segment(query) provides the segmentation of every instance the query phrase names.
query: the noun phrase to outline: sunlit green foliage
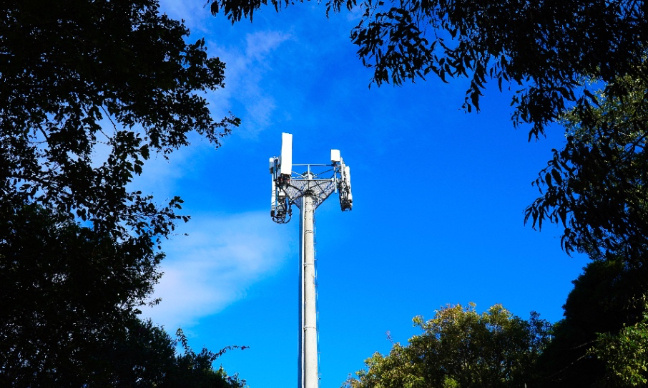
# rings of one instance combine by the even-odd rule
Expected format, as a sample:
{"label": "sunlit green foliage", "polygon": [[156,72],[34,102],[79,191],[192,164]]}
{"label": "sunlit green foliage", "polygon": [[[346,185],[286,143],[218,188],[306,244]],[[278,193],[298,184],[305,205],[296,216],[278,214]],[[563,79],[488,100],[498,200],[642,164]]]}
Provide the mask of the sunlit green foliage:
{"label": "sunlit green foliage", "polygon": [[404,347],[396,342],[387,357],[377,353],[365,361],[367,368],[356,373],[357,377],[347,380],[345,388],[360,388],[475,387],[518,387],[535,381],[534,367],[539,355],[549,340],[550,325],[533,313],[528,321],[516,317],[500,305],[493,306],[481,315],[475,311],[475,304],[466,307],[459,305],[447,307],[437,311],[433,319],[426,321],[421,317],[415,317],[413,322],[424,332],[408,340],[409,344]]}
{"label": "sunlit green foliage", "polygon": [[616,334],[608,333],[599,334],[595,346],[589,350],[591,354],[604,361],[606,367],[608,380],[612,381],[618,386],[645,386],[648,382],[648,312],[644,312],[642,321],[630,326],[626,326]]}

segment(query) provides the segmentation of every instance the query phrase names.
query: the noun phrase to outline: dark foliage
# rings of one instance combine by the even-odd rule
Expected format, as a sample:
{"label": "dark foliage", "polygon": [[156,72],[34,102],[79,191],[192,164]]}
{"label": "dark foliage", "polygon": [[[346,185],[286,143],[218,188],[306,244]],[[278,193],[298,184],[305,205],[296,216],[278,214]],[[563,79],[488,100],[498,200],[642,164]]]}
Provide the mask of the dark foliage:
{"label": "dark foliage", "polygon": [[574,288],[570,294],[564,307],[564,318],[554,326],[554,338],[541,357],[540,369],[545,376],[545,387],[610,386],[605,361],[596,357],[592,350],[600,333],[616,334],[625,327],[630,326],[640,321],[645,308],[644,297],[648,288],[648,273],[645,268],[637,269],[627,267],[623,260],[592,261],[586,268],[584,272],[574,283]]}
{"label": "dark foliage", "polygon": [[[190,44],[184,43],[189,31],[181,23],[159,13],[157,2],[152,0],[126,1],[96,1],[75,0],[62,2],[29,1],[4,4],[0,35],[0,172],[0,201],[13,197],[54,207],[93,222],[95,228],[117,233],[133,232],[159,236],[168,233],[178,200],[174,200],[169,206],[160,208],[139,192],[127,192],[126,185],[134,175],[141,173],[144,160],[148,159],[151,151],[169,152],[188,143],[186,134],[195,130],[218,145],[218,139],[239,121],[233,117],[218,122],[212,119],[205,100],[198,92],[223,86],[224,64],[215,58],[208,58],[202,39]],[[99,156],[103,153],[109,154],[102,161]]]}
{"label": "dark foliage", "polygon": [[625,77],[614,81],[609,87],[624,90],[624,98],[599,95],[600,105],[574,110],[564,117],[563,122],[567,128],[568,142],[562,151],[554,150],[554,156],[536,182],[543,194],[527,209],[526,217],[533,220],[533,225],[541,228],[543,220],[562,224],[565,228],[562,243],[567,253],[575,250],[586,253],[594,259],[621,258],[634,268],[648,265],[648,151],[646,147],[648,131],[648,78],[640,80]]}
{"label": "dark foliage", "polygon": [[[373,82],[399,84],[434,74],[446,81],[452,77],[468,77],[471,81],[465,104],[466,109],[479,108],[480,95],[488,80],[496,80],[500,89],[510,83],[519,85],[511,103],[515,107],[514,122],[533,123],[530,136],[541,134],[548,123],[567,117],[569,142],[564,150],[556,151],[553,159],[537,181],[539,187],[547,187],[542,196],[527,211],[527,218],[540,228],[543,220],[565,224],[563,247],[568,253],[579,249],[598,259],[609,252],[614,256],[621,255],[635,263],[646,259],[648,229],[645,180],[648,167],[645,146],[648,67],[645,56],[648,42],[648,5],[643,1],[620,0],[616,1],[480,1],[446,0],[417,1],[328,0],[327,11],[339,11],[343,8],[361,7],[365,12],[350,36],[363,63],[374,70]],[[294,2],[277,0],[213,0],[212,12],[222,12],[233,22],[252,16],[255,10],[268,3],[279,9]],[[591,89],[599,87],[603,89],[598,97]]]}
{"label": "dark foliage", "polygon": [[231,350],[238,349],[243,350],[247,348],[246,346],[229,346],[216,353],[203,348],[201,352],[197,354],[188,346],[186,338],[180,328],[177,333],[178,340],[184,349],[184,353],[176,356],[172,371],[167,378],[165,387],[181,388],[189,386],[203,388],[237,388],[245,386],[245,380],[240,380],[237,375],[229,377],[221,367],[218,371],[213,370],[212,365],[215,360],[226,352]]}
{"label": "dark foliage", "polygon": [[[153,152],[168,153],[188,144],[188,133],[195,131],[218,146],[220,138],[240,122],[231,116],[215,122],[201,93],[223,86],[224,63],[207,55],[203,40],[187,43],[188,31],[183,24],[159,13],[157,0],[72,0],[59,2],[3,2],[0,30],[0,315],[0,385],[5,386],[150,386],[166,378],[159,366],[138,366],[141,362],[168,362],[170,345],[164,345],[163,334],[150,327],[144,329],[135,317],[158,278],[157,265],[163,257],[157,244],[173,230],[175,222],[189,217],[176,214],[182,202],[177,196],[166,205],[157,205],[150,196],[126,188]],[[124,356],[152,341],[162,341],[139,361]],[[143,330],[152,338],[144,339],[136,334]]]}
{"label": "dark foliage", "polygon": [[216,354],[205,349],[197,355],[190,349],[183,335],[179,336],[185,351],[180,356],[175,353],[176,343],[163,330],[137,319],[137,307],[149,292],[158,276],[154,267],[162,257],[151,249],[152,241],[142,244],[118,243],[108,233],[101,236],[91,229],[79,226],[68,216],[54,214],[35,205],[14,209],[4,204],[0,208],[0,280],[0,318],[0,386],[27,387],[126,387],[239,387],[245,383],[228,377],[223,370],[213,371],[212,364],[224,351]]}
{"label": "dark foliage", "polygon": [[104,378],[103,366],[95,362],[103,345],[111,338],[119,338],[136,313],[136,307],[149,292],[158,276],[154,269],[161,257],[151,249],[152,242],[130,240],[120,243],[108,234],[99,234],[90,229],[77,226],[69,216],[51,213],[34,205],[15,208],[6,202],[1,204],[0,219],[0,289],[3,296],[0,300],[0,376],[18,386],[80,386],[86,382]]}

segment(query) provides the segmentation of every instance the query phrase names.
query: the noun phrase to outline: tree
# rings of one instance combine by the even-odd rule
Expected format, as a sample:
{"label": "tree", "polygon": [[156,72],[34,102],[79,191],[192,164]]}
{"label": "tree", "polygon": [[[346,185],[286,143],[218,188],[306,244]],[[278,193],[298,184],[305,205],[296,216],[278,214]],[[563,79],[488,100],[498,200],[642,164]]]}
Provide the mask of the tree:
{"label": "tree", "polygon": [[[187,341],[182,331],[178,329],[176,341],[162,329],[153,325],[150,320],[144,321],[132,319],[125,329],[122,337],[114,337],[103,343],[98,352],[92,355],[92,361],[99,367],[94,370],[103,372],[78,377],[79,381],[92,386],[152,387],[175,388],[191,387],[204,388],[243,388],[246,384],[236,376],[229,376],[221,366],[217,371],[213,367],[213,362],[228,350],[239,348],[230,346],[217,353],[204,349],[197,354],[187,345]],[[176,349],[179,342],[183,349],[180,354]]]}
{"label": "tree", "polygon": [[4,3],[0,26],[0,223],[0,284],[3,296],[0,311],[0,375],[16,386],[79,386],[95,380],[100,387],[112,384],[103,362],[95,357],[111,339],[125,338],[128,328],[159,276],[157,265],[163,257],[159,244],[173,229],[176,221],[189,219],[177,213],[183,201],[175,196],[165,205],[156,204],[151,196],[126,188],[136,174],[140,174],[152,152],[167,154],[188,144],[188,133],[195,131],[215,144],[240,122],[236,117],[214,120],[202,92],[223,87],[224,65],[218,58],[208,58],[204,41],[186,42],[189,32],[183,24],[159,13],[157,0],[73,0],[61,2],[32,1]]}
{"label": "tree", "polygon": [[240,380],[237,375],[229,377],[221,366],[218,371],[213,370],[212,365],[215,360],[229,350],[238,349],[245,350],[247,346],[229,346],[216,353],[203,348],[201,352],[197,354],[188,346],[187,340],[180,328],[177,332],[178,341],[182,344],[185,353],[176,356],[173,371],[167,377],[167,383],[166,387],[180,388],[189,386],[203,388],[243,388],[245,385],[245,380]]}
{"label": "tree", "polygon": [[486,312],[479,314],[475,311],[475,304],[465,308],[460,305],[450,306],[437,311],[433,319],[425,322],[422,317],[414,317],[414,324],[424,332],[409,339],[407,347],[396,343],[387,357],[377,353],[365,361],[367,368],[356,373],[357,378],[349,378],[344,386],[350,388],[381,387],[385,388],[448,387],[517,387],[535,381],[534,364],[549,340],[549,324],[533,313],[528,321],[516,317],[500,305],[493,306]]}
{"label": "tree", "polygon": [[542,194],[526,211],[526,220],[533,219],[533,226],[541,229],[543,220],[562,224],[564,231],[561,243],[568,253],[575,251],[584,253],[594,260],[577,281],[565,304],[565,319],[556,325],[554,341],[547,351],[543,364],[549,365],[551,386],[607,384],[611,386],[632,386],[644,384],[646,378],[644,350],[648,336],[642,317],[646,310],[645,299],[648,294],[648,245],[646,220],[648,216],[648,151],[646,147],[648,108],[645,98],[648,79],[625,76],[616,79],[607,86],[620,92],[616,95],[598,94],[596,106],[577,107],[565,114],[561,122],[566,128],[567,144],[563,150],[553,150],[553,157],[535,182]]}
{"label": "tree", "polygon": [[542,195],[526,210],[526,219],[533,219],[533,225],[541,228],[543,220],[562,224],[564,228],[562,244],[567,252],[577,251],[586,253],[594,259],[609,258],[613,259],[622,258],[633,267],[645,266],[648,258],[648,154],[647,144],[648,104],[644,96],[648,87],[648,79],[638,80],[627,76],[616,80],[610,87],[624,90],[623,97],[609,96],[603,93],[598,97],[599,105],[571,110],[562,121],[566,128],[568,143],[562,151],[554,150],[552,159],[536,181]]}
{"label": "tree", "polygon": [[[644,159],[641,114],[646,109],[641,100],[648,82],[648,64],[645,59],[648,46],[648,5],[642,0],[589,1],[564,0],[530,1],[507,0],[486,2],[453,0],[409,1],[327,0],[327,12],[360,7],[365,13],[350,34],[363,63],[374,70],[373,81],[379,85],[385,81],[396,84],[425,77],[431,72],[445,81],[451,77],[467,77],[471,80],[464,107],[478,109],[481,92],[488,80],[496,80],[500,88],[512,82],[519,89],[513,96],[514,123],[533,123],[530,136],[542,134],[546,125],[560,119],[573,108],[568,126],[575,127],[582,120],[588,138],[569,144],[557,162],[573,156],[568,162],[580,164],[582,172],[602,175],[603,161],[615,156],[608,153],[607,143],[633,148],[624,155],[635,154],[631,162],[639,164]],[[612,190],[595,203],[581,201],[579,206],[556,204],[550,201],[569,202],[569,198],[546,198],[545,204],[534,203],[531,216],[536,222],[546,218],[553,221],[570,218],[581,224],[565,230],[564,248],[568,251],[581,244],[575,241],[574,233],[587,238],[588,233],[601,242],[608,238],[611,245],[643,250],[646,219],[637,209],[646,197],[643,188],[603,186]],[[212,0],[212,13],[221,11],[233,22],[249,17],[262,5],[271,3],[277,10],[294,2],[275,0]],[[623,178],[632,187],[636,181],[642,181],[646,170],[637,165],[628,170],[607,175],[613,179]],[[596,125],[595,112],[600,102],[591,89],[603,87],[601,96],[612,103]],[[609,119],[610,108],[616,109],[627,100],[633,107]],[[583,181],[574,193],[574,198],[596,188]],[[564,173],[556,163],[541,176],[541,182],[553,170],[557,178]],[[638,192],[631,197],[635,202],[622,202],[632,189]],[[631,113],[632,123],[623,124],[624,113]],[[592,150],[588,137],[602,148]],[[607,215],[613,215],[612,225],[607,225]],[[586,147],[589,153],[579,151],[574,147]],[[595,224],[582,227],[589,220]],[[630,126],[636,130],[627,133]]]}
{"label": "tree", "polygon": [[[404,81],[422,79],[432,73],[444,80],[453,77],[467,77],[471,80],[464,106],[467,110],[479,107],[479,98],[488,79],[496,80],[500,88],[510,82],[519,86],[512,102],[515,106],[514,121],[534,124],[530,134],[540,135],[548,123],[558,118],[571,103],[588,106],[592,97],[586,89],[585,95],[577,93],[583,85],[583,77],[592,77],[604,83],[611,81],[618,75],[646,75],[643,55],[648,43],[648,26],[644,1],[617,0],[613,1],[587,1],[567,0],[529,1],[509,0],[482,2],[458,0],[403,1],[347,0],[328,0],[326,4],[327,13],[359,7],[364,11],[361,20],[351,32],[351,38],[364,65],[373,69],[373,81],[379,85],[385,82],[400,84]],[[278,10],[295,2],[276,0],[211,0],[212,13],[222,12],[233,22],[252,16],[255,10],[269,3]],[[608,89],[607,94],[615,94],[615,89]]]}
{"label": "tree", "polygon": [[15,209],[8,203],[1,203],[0,208],[0,286],[2,297],[0,301],[0,369],[2,377],[20,386],[54,386],[73,385],[80,386],[88,376],[102,375],[97,369],[102,367],[92,361],[107,340],[123,336],[124,330],[134,318],[141,300],[150,292],[158,276],[154,268],[162,256],[136,242],[130,241],[119,242],[108,233],[100,234],[90,228],[78,226],[70,215],[53,213],[34,204]]}
{"label": "tree", "polygon": [[[599,334],[594,348],[590,349],[590,353],[603,361],[606,366],[606,376],[609,381],[618,386],[645,386],[648,382],[648,313],[644,312],[643,319],[639,322],[630,326],[624,326],[617,334],[607,333]],[[647,312],[648,306],[645,306]]]}
{"label": "tree", "polygon": [[[621,372],[628,382],[642,375],[646,378],[646,372],[635,364],[642,362],[641,352],[635,352],[631,345],[645,345],[639,340],[646,312],[645,300],[648,281],[648,274],[645,267],[640,269],[629,267],[622,257],[615,260],[596,260],[589,263],[582,274],[574,282],[574,288],[570,293],[564,306],[564,319],[555,324],[552,334],[553,339],[542,355],[539,364],[539,372],[544,376],[543,381],[546,387],[601,386],[630,386],[617,377],[617,372]],[[618,348],[618,344],[629,345]]]}
{"label": "tree", "polygon": [[[106,386],[151,387],[174,388],[194,387],[199,388],[245,388],[245,381],[239,379],[237,375],[229,376],[221,366],[217,371],[213,367],[213,363],[228,350],[243,349],[247,347],[229,346],[216,353],[203,348],[197,355],[188,345],[187,340],[182,330],[178,329],[175,340],[162,329],[153,325],[150,320],[142,321],[136,319],[131,321],[124,333],[124,337],[112,339],[106,343],[101,353],[94,355],[97,362],[101,362],[107,370],[111,380],[93,384],[97,386]],[[178,345],[182,347],[182,352],[177,351]]]}
{"label": "tree", "polygon": [[[360,7],[365,13],[350,34],[363,63],[374,70],[373,81],[379,85],[387,81],[395,84],[426,77],[430,72],[445,81],[451,77],[467,77],[471,79],[465,102],[466,109],[478,108],[481,92],[488,80],[496,80],[500,89],[510,83],[519,85],[511,103],[515,106],[514,123],[533,123],[530,136],[541,134],[548,123],[560,120],[567,126],[569,143],[542,173],[537,184],[549,186],[544,196],[533,204],[526,214],[539,226],[545,220],[566,224],[563,246],[567,252],[588,249],[595,259],[609,250],[615,255],[625,248],[629,261],[643,260],[646,243],[645,187],[646,161],[644,132],[646,104],[643,98],[648,82],[648,66],[646,54],[648,47],[648,5],[643,1],[600,1],[552,0],[535,2],[511,0],[484,2],[451,0],[411,1],[327,0],[327,12]],[[221,11],[233,22],[249,17],[261,6],[270,2],[277,10],[294,2],[276,0],[212,0],[212,13]],[[599,87],[603,88],[598,98],[591,90]]]}
{"label": "tree", "polygon": [[[179,200],[174,198],[166,208],[155,205],[149,197],[139,192],[128,192],[125,187],[142,169],[152,150],[166,153],[188,144],[187,133],[196,131],[218,145],[219,138],[239,122],[232,116],[216,122],[199,92],[223,86],[224,64],[216,58],[208,58],[203,40],[185,44],[188,31],[182,23],[160,14],[156,0],[120,1],[98,1],[75,0],[63,2],[20,2],[5,5],[0,28],[0,73],[2,80],[0,91],[0,175],[0,201],[33,202],[74,214],[82,220],[91,222],[95,228],[129,239],[132,234],[155,236],[168,234]],[[97,155],[107,153],[103,162]]]}
{"label": "tree", "polygon": [[186,339],[179,333],[185,351],[183,355],[175,355],[175,342],[162,330],[137,318],[137,305],[150,291],[157,276],[153,265],[161,260],[161,255],[116,241],[109,233],[101,236],[91,228],[79,226],[69,215],[55,214],[34,204],[18,209],[8,208],[7,204],[0,205],[0,278],[0,385],[20,387],[43,386],[71,387],[90,386],[130,386],[197,387],[239,387],[237,378],[228,380],[225,372],[212,370],[212,362],[225,351],[214,353],[205,349],[197,356],[187,345]]}

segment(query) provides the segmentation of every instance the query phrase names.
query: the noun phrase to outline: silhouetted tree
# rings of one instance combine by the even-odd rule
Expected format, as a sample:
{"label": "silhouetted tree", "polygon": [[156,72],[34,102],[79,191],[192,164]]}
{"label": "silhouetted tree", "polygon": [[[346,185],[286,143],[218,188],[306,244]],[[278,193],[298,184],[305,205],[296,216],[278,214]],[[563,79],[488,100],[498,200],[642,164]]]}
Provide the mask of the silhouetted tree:
{"label": "silhouetted tree", "polygon": [[648,262],[648,154],[647,144],[648,126],[648,100],[645,95],[648,88],[648,80],[621,76],[608,86],[623,91],[623,97],[611,96],[601,93],[597,106],[575,108],[563,117],[562,122],[565,126],[568,142],[563,150],[554,150],[552,159],[541,173],[536,183],[543,193],[528,209],[526,217],[533,220],[533,225],[541,228],[543,220],[561,224],[565,227],[562,243],[567,253],[576,250],[587,254],[594,259],[623,259],[632,267],[645,266]]}
{"label": "silhouetted tree", "polygon": [[201,91],[222,87],[224,64],[216,58],[208,58],[203,40],[185,44],[188,31],[183,24],[159,13],[157,1],[151,0],[123,1],[105,1],[72,0],[63,2],[30,1],[5,4],[0,29],[0,177],[0,201],[33,202],[74,214],[81,219],[90,221],[96,229],[104,230],[122,238],[130,238],[131,234],[155,236],[169,233],[179,200],[174,198],[168,207],[159,207],[148,197],[139,192],[128,192],[125,186],[141,169],[153,150],[166,153],[188,144],[187,133],[196,131],[215,143],[239,121],[234,118],[213,120]]}
{"label": "silhouetted tree", "polygon": [[[589,263],[584,272],[574,283],[574,288],[570,293],[564,306],[564,319],[555,324],[553,332],[553,339],[543,354],[540,363],[540,369],[545,377],[544,383],[546,387],[634,386],[618,380],[615,370],[623,370],[629,376],[647,376],[646,370],[632,364],[636,360],[641,360],[641,357],[622,357],[633,353],[618,346],[616,350],[610,346],[616,341],[629,339],[618,336],[627,328],[642,330],[641,323],[646,312],[645,297],[648,284],[648,274],[645,268],[638,269],[628,267],[622,258],[618,260],[599,260]],[[645,350],[648,345],[648,333],[644,329],[645,338],[633,341]]]}
{"label": "silhouetted tree", "polygon": [[175,355],[175,342],[162,330],[137,318],[137,307],[149,292],[157,275],[154,270],[162,255],[126,242],[119,242],[108,233],[101,235],[91,228],[79,226],[69,215],[57,214],[33,204],[15,210],[2,202],[0,209],[0,290],[0,385],[20,387],[52,387],[113,386],[144,387],[156,386],[183,387],[239,387],[237,379],[228,380],[224,371],[214,371],[211,364],[220,354],[204,350],[197,355],[188,347],[184,336],[180,336],[185,352],[181,355]]}
{"label": "silhouetted tree", "polygon": [[223,86],[224,64],[216,58],[208,58],[203,39],[188,43],[188,30],[182,23],[160,13],[157,0],[73,0],[60,2],[29,1],[3,3],[0,27],[0,241],[0,377],[16,386],[81,386],[95,382],[97,386],[119,385],[112,380],[111,369],[99,356],[107,343],[125,336],[138,310],[159,277],[157,265],[163,256],[158,245],[174,228],[174,223],[189,217],[176,214],[182,202],[177,196],[161,206],[149,196],[126,188],[154,151],[165,155],[188,144],[187,135],[194,130],[218,146],[220,138],[240,122],[234,117],[214,120],[202,92]]}

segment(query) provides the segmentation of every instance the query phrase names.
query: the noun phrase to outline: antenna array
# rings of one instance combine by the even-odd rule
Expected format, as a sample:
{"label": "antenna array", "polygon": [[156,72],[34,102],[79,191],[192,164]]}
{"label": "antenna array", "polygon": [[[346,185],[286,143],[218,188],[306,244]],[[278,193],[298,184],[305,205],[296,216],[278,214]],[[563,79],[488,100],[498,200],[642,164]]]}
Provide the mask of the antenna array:
{"label": "antenna array", "polygon": [[[292,214],[292,205],[300,206],[300,199],[307,194],[315,197],[315,208],[319,205],[335,191],[339,192],[340,207],[342,211],[351,210],[353,205],[351,185],[350,167],[344,163],[339,150],[331,149],[331,164],[292,164],[292,134],[282,132],[282,148],[281,157],[270,157],[270,171],[272,180],[271,209],[271,218],[276,222],[282,224],[290,221]],[[302,168],[303,172],[296,172],[292,171],[293,166]]]}

